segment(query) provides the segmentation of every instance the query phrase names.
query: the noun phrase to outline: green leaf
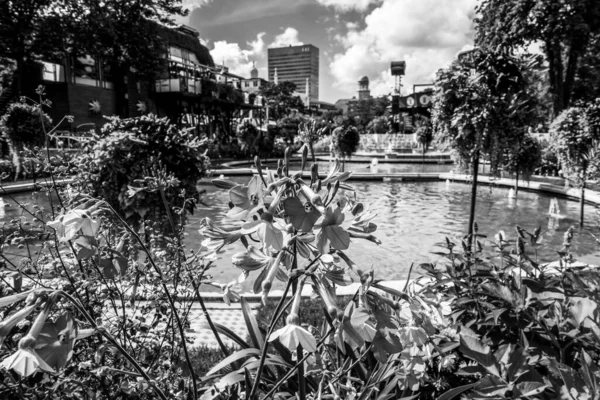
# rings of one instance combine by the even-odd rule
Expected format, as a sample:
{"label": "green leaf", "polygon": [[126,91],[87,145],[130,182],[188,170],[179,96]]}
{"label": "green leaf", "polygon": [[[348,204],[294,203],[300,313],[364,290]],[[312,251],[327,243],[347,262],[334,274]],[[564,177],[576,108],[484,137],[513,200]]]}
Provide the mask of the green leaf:
{"label": "green leaf", "polygon": [[211,181],[215,187],[222,189],[230,189],[238,185],[238,184],[232,181],[224,179],[214,179]]}
{"label": "green leaf", "polygon": [[[235,342],[241,347],[245,349],[249,348],[249,346],[244,339],[243,339],[229,328],[221,324],[213,322],[213,324],[217,332],[226,336]],[[206,321],[200,324],[200,329],[211,329],[209,324]]]}
{"label": "green leaf", "polygon": [[257,321],[252,311],[248,302],[245,297],[241,297],[241,307],[246,324],[251,338],[256,348],[262,350],[263,344],[263,337],[258,325]]}
{"label": "green leaf", "polygon": [[239,360],[250,357],[258,357],[261,353],[261,351],[255,348],[247,348],[235,352],[227,357],[212,368],[206,373],[207,376],[214,375],[215,373]]}
{"label": "green leaf", "polygon": [[470,335],[466,335],[461,332],[460,337],[461,346],[460,347],[460,351],[466,356],[479,363],[495,376],[500,376],[499,367],[494,357],[490,353],[491,351],[489,346],[485,345],[478,339]]}
{"label": "green leaf", "polygon": [[580,298],[575,305],[570,307],[570,313],[572,317],[571,322],[576,326],[581,326],[584,320],[589,317],[593,317],[593,314],[597,306],[596,303],[588,298]]}
{"label": "green leaf", "polygon": [[446,392],[437,398],[437,400],[450,400],[456,397],[466,391],[471,389],[476,385],[474,384],[470,384],[466,385],[454,388]]}
{"label": "green leaf", "polygon": [[521,382],[516,385],[515,389],[515,393],[513,394],[513,398],[526,397],[537,395],[543,392],[548,386],[546,384],[538,382]]}

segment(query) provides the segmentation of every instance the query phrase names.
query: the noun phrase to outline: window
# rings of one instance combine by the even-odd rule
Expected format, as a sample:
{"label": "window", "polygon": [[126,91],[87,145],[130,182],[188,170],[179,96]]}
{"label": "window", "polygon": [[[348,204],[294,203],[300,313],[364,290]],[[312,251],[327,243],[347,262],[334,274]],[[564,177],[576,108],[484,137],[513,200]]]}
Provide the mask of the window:
{"label": "window", "polygon": [[250,82],[249,81],[245,81],[245,85],[243,86],[247,87],[251,86],[249,84]]}
{"label": "window", "polygon": [[258,81],[256,80],[253,81],[253,86],[256,87],[258,87]]}
{"label": "window", "polygon": [[73,67],[73,79],[75,83],[90,86],[94,86],[109,89],[113,88],[112,79],[112,75],[109,63],[96,61],[92,56],[87,56],[74,58]]}
{"label": "window", "polygon": [[43,66],[43,80],[47,81],[58,82],[65,82],[64,71],[64,66],[59,64],[52,63],[46,62],[42,62]]}

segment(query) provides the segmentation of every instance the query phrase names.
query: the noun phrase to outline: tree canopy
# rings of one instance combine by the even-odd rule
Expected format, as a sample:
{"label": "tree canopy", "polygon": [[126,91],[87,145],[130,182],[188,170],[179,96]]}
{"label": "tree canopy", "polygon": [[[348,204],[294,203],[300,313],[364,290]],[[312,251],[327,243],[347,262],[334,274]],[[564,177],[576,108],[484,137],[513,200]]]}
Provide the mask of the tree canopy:
{"label": "tree canopy", "polygon": [[527,126],[535,121],[535,99],[531,96],[526,78],[522,71],[533,67],[532,63],[536,62],[535,58],[518,59],[506,52],[493,52],[485,50],[477,50],[466,56],[454,61],[448,69],[438,72],[432,110],[432,123],[439,142],[448,146],[457,154],[459,161],[469,164],[481,154],[489,159],[493,171],[501,166],[504,158],[504,149],[512,147],[519,135],[523,135]]}
{"label": "tree canopy", "polygon": [[600,3],[596,0],[483,0],[476,9],[479,16],[476,20],[476,45],[482,47],[486,46],[513,51],[539,42],[548,62],[548,74],[555,116],[571,104],[577,70],[592,38],[600,33]]}
{"label": "tree canopy", "polygon": [[301,113],[304,109],[304,104],[302,100],[299,96],[293,95],[298,87],[292,82],[288,81],[284,81],[277,84],[270,82],[265,83],[260,89],[260,94],[265,97],[270,104],[271,110],[275,112],[275,118],[280,119],[289,113],[293,109],[298,109]]}
{"label": "tree canopy", "polygon": [[23,68],[28,62],[44,59],[50,61],[60,60],[65,55],[90,55],[113,60],[117,66],[134,69],[141,74],[155,71],[161,56],[158,33],[158,23],[171,24],[173,16],[186,14],[179,2],[172,0],[139,0],[134,2],[115,0],[105,0],[101,2],[93,0],[14,0],[0,2],[0,62],[5,66],[14,62],[16,66],[16,77],[14,85],[18,95],[23,77]]}

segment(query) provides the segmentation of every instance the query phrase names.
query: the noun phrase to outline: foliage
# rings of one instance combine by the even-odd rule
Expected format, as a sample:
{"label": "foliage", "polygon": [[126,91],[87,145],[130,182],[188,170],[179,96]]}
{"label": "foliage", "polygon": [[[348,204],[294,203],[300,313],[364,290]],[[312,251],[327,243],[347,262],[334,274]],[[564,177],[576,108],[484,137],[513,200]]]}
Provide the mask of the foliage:
{"label": "foliage", "polygon": [[[354,119],[357,126],[361,131],[368,130],[369,123],[375,119],[381,117],[385,114],[386,110],[390,103],[390,102],[387,96],[381,96],[383,97],[363,99],[357,100],[353,109],[355,110],[348,116]],[[385,129],[374,133],[380,133],[385,132],[388,130]]]}
{"label": "foliage", "polygon": [[80,169],[78,180],[89,187],[90,194],[104,199],[136,227],[144,218],[157,219],[164,217],[163,202],[152,181],[147,179],[158,168],[164,168],[172,178],[169,183],[170,190],[166,194],[169,206],[185,207],[189,211],[194,210],[194,201],[188,201],[185,205],[180,195],[183,190],[186,199],[198,199],[197,183],[205,173],[209,160],[204,154],[205,142],[197,140],[193,134],[179,129],[166,119],[151,114],[140,117],[127,119],[112,118],[102,129],[101,136],[91,142],[79,161]]}
{"label": "foliage", "polygon": [[532,67],[530,62],[538,62],[534,57],[524,61],[505,53],[498,53],[486,50],[476,50],[469,55],[454,61],[449,69],[438,72],[433,102],[432,119],[433,128],[440,143],[453,149],[461,163],[469,164],[481,155],[489,159],[492,172],[496,171],[503,163],[506,148],[511,148],[524,133],[533,110],[534,100],[527,90],[527,82],[521,72]]}
{"label": "foliage", "polygon": [[368,123],[366,127],[366,131],[369,133],[387,133],[388,131],[389,125],[388,118],[387,118],[383,116],[380,116],[373,119]]}
{"label": "foliage", "polygon": [[294,95],[297,88],[293,82],[285,81],[276,84],[272,82],[268,82],[262,85],[258,93],[265,98],[271,112],[270,119],[278,120],[289,114],[292,110],[296,110],[301,113],[304,109],[304,103],[300,97]]}
{"label": "foliage", "polygon": [[542,147],[540,143],[530,135],[525,135],[515,147],[508,152],[507,159],[504,168],[509,173],[516,173],[525,180],[529,180],[530,178],[542,163]]}
{"label": "foliage", "polygon": [[424,151],[426,151],[433,139],[433,132],[430,120],[419,125],[416,131],[416,138],[417,142],[423,146]]}
{"label": "foliage", "polygon": [[[91,197],[82,191],[89,182],[76,182],[63,190],[53,185],[50,200],[59,199],[61,208],[33,209],[28,216],[10,221],[15,233],[4,237],[3,255],[6,248],[40,243],[38,255],[29,250],[22,261],[1,271],[0,296],[0,377],[2,398],[96,398],[185,399],[332,398],[449,400],[454,399],[510,398],[514,399],[595,398],[600,377],[600,316],[598,307],[600,274],[596,268],[574,267],[572,227],[566,231],[558,262],[551,265],[537,261],[536,250],[542,236],[540,227],[532,232],[517,226],[512,238],[502,231],[487,241],[475,223],[473,234],[453,242],[449,238],[437,244],[440,262],[419,265],[426,275],[407,282],[403,289],[388,288],[371,268],[354,264],[346,251],[361,240],[379,244],[375,214],[348,183],[351,172],[341,172],[337,160],[322,179],[315,164],[306,180],[301,172],[290,172],[289,149],[275,171],[263,171],[259,158],[254,159],[257,172],[245,185],[224,179],[213,179],[213,185],[229,192],[229,211],[216,222],[205,217],[200,224],[204,240],[189,250],[182,245],[184,219],[168,218],[177,229],[173,240],[164,240],[151,229],[135,230],[105,201]],[[225,302],[239,301],[250,340],[211,320],[200,291],[201,284],[220,287]],[[185,329],[189,311],[183,298],[199,302],[224,358],[203,373],[215,353],[204,348],[190,352]],[[233,282],[217,282],[207,274],[213,259],[225,250],[241,274]],[[262,297],[265,308],[258,319],[235,288],[240,281],[253,278],[253,290]],[[163,199],[173,178],[162,169],[143,177]],[[167,125],[150,117],[133,125],[147,134]],[[355,295],[345,299],[336,297],[336,287],[357,283]],[[285,285],[274,309],[268,298],[278,280]],[[300,294],[310,285],[316,297],[306,305]],[[37,238],[26,237],[24,223],[43,232]],[[231,255],[231,245],[240,242],[244,250]],[[235,350],[222,343],[223,336],[236,342]],[[113,121],[113,125],[132,127],[127,121]],[[105,138],[119,132],[112,129]]]}
{"label": "foliage", "polygon": [[476,10],[478,17],[476,21],[476,45],[481,46],[500,47],[513,51],[526,47],[530,44],[537,42],[542,44],[541,48],[548,63],[548,75],[550,82],[550,92],[552,96],[554,115],[558,115],[564,109],[571,105],[575,76],[591,38],[600,34],[600,3],[593,0],[571,0],[565,1],[543,0],[539,1],[519,0],[485,0],[479,4]]}
{"label": "foliage", "polygon": [[23,103],[13,103],[9,105],[7,110],[0,120],[0,128],[4,137],[10,142],[15,149],[20,149],[24,146],[30,147],[43,145],[45,141],[44,125],[49,126],[52,122],[49,116],[43,112],[40,106]]}
{"label": "foliage", "polygon": [[284,139],[288,143],[293,143],[296,137],[298,137],[301,127],[306,121],[304,118],[297,113],[293,113],[295,114],[288,115],[284,117],[278,121],[279,133],[280,137]]}
{"label": "foliage", "polygon": [[243,151],[248,154],[254,150],[257,144],[256,142],[259,136],[259,132],[256,126],[249,120],[245,120],[240,124],[238,125],[237,132],[237,137]]}
{"label": "foliage", "polygon": [[[123,2],[116,0],[107,0],[100,3],[94,0],[45,0],[37,1],[17,0],[19,1],[2,2],[0,6],[0,58],[16,60],[17,66],[17,76],[16,83],[19,87],[24,78],[23,70],[25,64],[41,59],[53,61],[62,60],[66,49],[73,56],[91,55],[111,62],[115,83],[120,83],[130,67],[136,70],[139,75],[152,75],[162,66],[164,51],[164,42],[159,36],[159,29],[155,21],[163,24],[172,22],[173,16],[185,14],[180,3],[170,0],[144,0],[133,2]],[[21,90],[18,86],[15,96]]]}
{"label": "foliage", "polygon": [[343,158],[349,157],[358,150],[360,143],[360,135],[357,129],[352,126],[346,128],[342,127],[335,128],[332,134],[332,138],[333,150],[336,155]]}
{"label": "foliage", "polygon": [[552,146],[558,157],[564,176],[568,177],[581,185],[588,179],[596,175],[599,165],[596,153],[600,137],[600,98],[593,103],[572,107],[562,112],[552,124],[550,130]]}
{"label": "foliage", "polygon": [[[28,104],[24,102],[14,103],[9,105],[7,111],[0,119],[0,131],[7,142],[15,171],[14,178],[16,179],[23,173],[26,168],[24,164],[26,156],[24,152],[44,144],[46,136],[43,127],[51,124],[51,118],[45,113],[44,113],[40,104]],[[29,168],[33,165],[30,161]]]}

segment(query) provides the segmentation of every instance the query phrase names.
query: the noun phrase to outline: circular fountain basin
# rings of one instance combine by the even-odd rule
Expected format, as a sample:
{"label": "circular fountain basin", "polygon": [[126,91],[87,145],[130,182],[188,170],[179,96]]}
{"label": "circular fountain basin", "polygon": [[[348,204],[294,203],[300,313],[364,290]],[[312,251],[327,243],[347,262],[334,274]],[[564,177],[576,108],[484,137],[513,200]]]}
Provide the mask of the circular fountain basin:
{"label": "circular fountain basin", "polygon": [[[411,264],[415,263],[414,274],[419,272],[418,264],[440,260],[440,256],[431,252],[444,250],[435,246],[447,237],[459,244],[462,237],[467,231],[471,186],[460,182],[443,181],[425,182],[381,182],[362,181],[350,182],[357,192],[358,198],[378,214],[375,223],[379,226],[375,234],[383,242],[380,246],[364,240],[355,239],[347,253],[362,269],[374,268],[377,279],[393,280],[406,278]],[[534,249],[528,245],[528,254],[539,261],[549,262],[557,260],[556,251],[562,248],[564,232],[571,226],[578,226],[579,204],[575,201],[560,198],[556,200],[560,210],[561,219],[549,216],[548,211],[554,196],[550,194],[519,191],[517,198],[509,198],[509,189],[482,186],[478,189],[476,217],[480,232],[488,237],[481,242],[486,248],[487,257],[494,254],[489,242],[499,230],[503,230],[509,239],[516,240],[516,225],[531,232],[540,226],[542,231],[540,244]],[[196,249],[203,238],[198,232],[199,222],[203,217],[209,217],[217,221],[221,220],[228,207],[228,192],[209,185],[201,185],[206,191],[202,200],[207,206],[200,205],[189,221],[185,243],[188,250]],[[585,213],[588,222],[582,232],[576,229],[572,251],[579,261],[594,264],[600,264],[597,244],[592,234],[598,235],[598,216],[594,205],[585,205]],[[214,267],[209,272],[215,280],[224,283],[235,280],[241,272],[231,264],[231,255],[243,250],[241,243],[235,243],[219,255]],[[48,198],[44,192],[15,194],[14,199],[27,205],[30,210],[34,204],[48,209]],[[6,223],[23,214],[8,197],[0,197],[0,221]],[[17,260],[24,255],[24,251],[9,246],[4,252],[7,257]],[[251,290],[255,272],[242,284],[244,291]],[[246,183],[249,177],[231,177],[235,182]],[[32,251],[40,249],[33,243]]]}

